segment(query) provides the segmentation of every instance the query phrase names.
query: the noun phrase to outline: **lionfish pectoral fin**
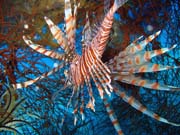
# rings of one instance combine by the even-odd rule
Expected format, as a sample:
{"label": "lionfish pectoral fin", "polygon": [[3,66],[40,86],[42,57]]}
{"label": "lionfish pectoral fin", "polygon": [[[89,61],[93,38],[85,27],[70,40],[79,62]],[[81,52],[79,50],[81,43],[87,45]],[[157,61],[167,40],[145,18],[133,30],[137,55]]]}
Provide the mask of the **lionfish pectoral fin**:
{"label": "lionfish pectoral fin", "polygon": [[169,89],[171,89],[171,91],[180,91],[180,87],[177,87],[168,85]]}
{"label": "lionfish pectoral fin", "polygon": [[[117,64],[117,66],[120,65],[123,67],[135,67],[140,65],[144,66],[142,65],[148,65],[148,63],[152,63],[150,61],[153,57],[164,54],[164,53],[168,52],[176,47],[176,45],[174,45],[170,48],[162,48],[157,50],[149,51],[143,50],[138,53],[132,54],[132,55],[130,54],[123,58],[122,58],[118,56],[117,55],[115,61]],[[149,68],[151,66],[150,64]]]}
{"label": "lionfish pectoral fin", "polygon": [[[160,55],[164,54],[164,53],[168,52],[177,47],[177,44],[173,44],[175,45],[171,45],[173,46],[169,48],[163,48],[155,50],[149,51],[145,51],[144,55],[143,55],[139,57],[146,58],[148,60],[149,60],[154,57]],[[147,52],[147,53],[146,54],[146,52]],[[148,53],[150,54],[147,54]],[[149,57],[148,58],[148,56],[149,56]]]}
{"label": "lionfish pectoral fin", "polygon": [[141,36],[136,39],[122,51],[120,52],[119,53],[117,57],[122,58],[123,58],[129,55],[130,54],[132,53],[128,51],[132,49],[130,48],[135,48],[133,47],[139,43],[137,42],[143,38],[143,36]]}
{"label": "lionfish pectoral fin", "polygon": [[23,39],[28,46],[31,47],[31,48],[39,53],[40,53],[46,56],[60,60],[63,60],[61,59],[65,56],[62,54],[60,54],[54,51],[48,50],[41,46],[42,45],[36,44],[34,43],[25,36],[23,36]]}
{"label": "lionfish pectoral fin", "polygon": [[44,18],[49,27],[50,30],[53,36],[57,41],[61,48],[62,47],[63,48],[65,52],[67,52],[69,48],[68,47],[68,42],[64,34],[59,27],[54,24],[52,20],[45,16]]}
{"label": "lionfish pectoral fin", "polygon": [[20,83],[12,84],[13,88],[17,89],[24,88],[25,88],[33,84],[39,80],[40,80],[56,72],[60,69],[64,67],[64,66],[62,63],[56,67],[54,67],[51,71],[47,72],[36,78],[25,82]]}
{"label": "lionfish pectoral fin", "polygon": [[162,31],[160,31],[156,32],[156,33],[151,35],[139,43],[137,41],[142,38],[142,36],[136,40],[127,47],[126,47],[124,51],[121,52],[117,55],[120,57],[124,57],[130,54],[131,55],[143,50],[147,44],[157,37],[160,33]]}
{"label": "lionfish pectoral fin", "polygon": [[65,14],[65,18],[66,28],[66,32],[69,44],[72,50],[73,48],[74,50],[75,45],[74,47],[75,36],[75,32],[76,26],[75,27],[76,23],[75,16],[73,16],[72,11],[70,0],[65,0],[65,12],[64,10]]}
{"label": "lionfish pectoral fin", "polygon": [[161,84],[157,82],[155,82],[149,79],[142,78],[138,76],[132,75],[134,74],[130,74],[128,75],[124,75],[126,76],[120,75],[116,75],[112,78],[115,80],[125,83],[133,85],[147,88],[156,90],[171,91],[179,90],[179,88],[177,87],[167,85]]}
{"label": "lionfish pectoral fin", "polygon": [[154,118],[152,119],[156,119],[158,121],[169,124],[175,126],[180,126],[180,124],[175,123],[171,122],[170,122],[166,119],[151,111],[143,105],[137,100],[132,96],[128,96],[125,92],[117,88],[114,89],[114,90],[117,95],[119,96],[126,102],[134,108],[139,111],[148,116]]}
{"label": "lionfish pectoral fin", "polygon": [[123,66],[125,67],[119,70],[121,72],[138,73],[151,72],[155,72],[160,71],[174,69],[179,68],[180,66],[167,66],[159,64],[148,62],[147,62],[142,65],[136,65],[127,67]]}
{"label": "lionfish pectoral fin", "polygon": [[25,88],[33,84],[38,81],[41,77],[42,76],[38,77],[34,79],[24,82],[13,84],[12,85],[14,89],[18,89]]}

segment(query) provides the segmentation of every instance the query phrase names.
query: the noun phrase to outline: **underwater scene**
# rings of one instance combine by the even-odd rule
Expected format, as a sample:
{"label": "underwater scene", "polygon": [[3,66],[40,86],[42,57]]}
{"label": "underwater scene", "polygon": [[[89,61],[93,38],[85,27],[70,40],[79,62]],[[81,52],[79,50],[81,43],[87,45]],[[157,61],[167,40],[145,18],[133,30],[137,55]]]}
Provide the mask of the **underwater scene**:
{"label": "underwater scene", "polygon": [[0,0],[0,135],[180,135],[180,9],[180,5],[179,0]]}

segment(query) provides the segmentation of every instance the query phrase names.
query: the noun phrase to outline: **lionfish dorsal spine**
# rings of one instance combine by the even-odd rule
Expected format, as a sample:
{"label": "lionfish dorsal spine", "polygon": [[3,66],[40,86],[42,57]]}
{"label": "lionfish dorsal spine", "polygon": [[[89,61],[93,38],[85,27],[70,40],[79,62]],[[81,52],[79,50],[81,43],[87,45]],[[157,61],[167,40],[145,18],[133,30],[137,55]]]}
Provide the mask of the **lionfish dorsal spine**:
{"label": "lionfish dorsal spine", "polygon": [[118,8],[127,2],[127,0],[115,0],[114,4],[113,5],[109,10],[102,22],[100,28],[99,28],[97,33],[95,37],[92,39],[91,46],[97,50],[100,57],[102,57],[102,55],[105,49],[107,41],[108,40],[112,25],[114,16],[114,14]]}
{"label": "lionfish dorsal spine", "polygon": [[77,7],[75,4],[75,8],[73,13],[75,14],[72,14],[72,9],[71,5],[70,0],[65,0],[65,17],[66,29],[66,33],[68,41],[68,45],[70,46],[71,50],[74,50],[75,48],[75,37],[76,23]]}
{"label": "lionfish dorsal spine", "polygon": [[52,20],[45,16],[44,18],[46,22],[47,23],[50,30],[53,36],[57,41],[57,43],[58,43],[60,47],[62,47],[66,53],[69,51],[68,41],[66,37],[65,36],[65,35],[58,26],[55,25]]}

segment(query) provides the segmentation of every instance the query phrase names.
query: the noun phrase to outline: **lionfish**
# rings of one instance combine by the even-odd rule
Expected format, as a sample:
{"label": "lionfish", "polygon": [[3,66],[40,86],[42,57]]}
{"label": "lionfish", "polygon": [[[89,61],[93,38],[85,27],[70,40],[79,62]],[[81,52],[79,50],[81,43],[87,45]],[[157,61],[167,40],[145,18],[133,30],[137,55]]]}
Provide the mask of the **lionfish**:
{"label": "lionfish", "polygon": [[[117,94],[117,95],[134,108],[147,115],[159,121],[175,126],[180,126],[180,124],[173,123],[155,113],[151,111],[143,105],[136,99],[132,96],[128,96],[128,94],[120,89],[114,84],[119,81],[127,84],[158,90],[167,90],[165,91],[179,90],[179,88],[167,85],[159,84],[158,82],[154,82],[148,79],[142,78],[136,75],[139,73],[154,72],[176,68],[180,68],[177,66],[165,66],[160,64],[152,63],[151,60],[154,57],[160,55],[173,49],[177,46],[175,44],[170,48],[162,48],[157,50],[149,51],[145,50],[146,45],[159,35],[160,31],[142,40],[142,36],[138,38],[128,46],[116,56],[104,64],[101,59],[102,55],[105,50],[106,46],[110,33],[112,27],[114,15],[118,8],[125,4],[129,0],[115,0],[113,5],[110,8],[99,26],[93,29],[90,25],[88,14],[86,17],[87,22],[84,27],[83,34],[83,40],[82,55],[77,54],[75,50],[75,39],[76,23],[77,9],[79,5],[75,0],[74,5],[74,10],[72,10],[70,0],[65,0],[65,33],[47,17],[44,18],[53,36],[57,41],[59,45],[65,52],[61,54],[54,51],[45,49],[43,46],[34,43],[24,35],[23,38],[26,44],[37,52],[49,57],[55,59],[62,61],[57,67],[55,67],[50,71],[41,75],[41,76],[31,80],[22,83],[12,84],[15,89],[26,87],[54,73],[68,64],[70,68],[66,71],[64,73],[66,77],[66,81],[64,89],[70,86],[73,90],[71,98],[74,96],[79,97],[75,100],[71,101],[70,99],[68,104],[72,104],[74,108],[74,124],[76,124],[77,118],[77,113],[80,113],[83,120],[85,118],[84,113],[84,106],[85,106],[83,89],[86,85],[89,96],[89,100],[85,107],[92,109],[95,112],[95,99],[93,95],[93,90],[91,80],[93,81],[105,106],[106,110],[113,125],[118,134],[122,135],[123,133],[117,118],[109,102],[108,101],[108,97],[113,93]],[[78,104],[78,98],[82,101]]]}

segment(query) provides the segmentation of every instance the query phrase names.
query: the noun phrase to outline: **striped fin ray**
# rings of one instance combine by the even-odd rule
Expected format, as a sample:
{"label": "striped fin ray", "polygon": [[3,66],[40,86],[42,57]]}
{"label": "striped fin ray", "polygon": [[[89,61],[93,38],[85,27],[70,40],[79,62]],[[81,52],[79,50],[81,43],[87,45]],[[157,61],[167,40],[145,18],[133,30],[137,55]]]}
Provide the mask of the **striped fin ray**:
{"label": "striped fin ray", "polygon": [[74,0],[74,13],[73,20],[73,24],[74,28],[73,26],[72,31],[74,32],[74,36],[73,39],[74,37],[74,41],[75,43],[75,39],[76,27],[76,20],[77,14],[77,10],[80,5],[80,2],[77,3],[76,0]]}
{"label": "striped fin ray", "polygon": [[110,92],[112,92],[112,88],[113,89],[111,85],[111,80],[110,76],[105,70],[101,68],[101,65],[97,62],[95,62],[95,65],[97,65],[97,69],[96,67],[97,71],[101,77],[103,79],[101,83],[104,83],[102,84],[107,85],[110,90]]}
{"label": "striped fin ray", "polygon": [[98,73],[103,77],[103,82],[101,83],[106,83],[106,85],[108,85],[111,90],[112,88],[110,84],[111,82],[110,72],[111,73],[109,69],[101,60],[98,56],[97,52],[91,47],[89,49],[91,50],[87,52],[89,52],[88,54],[89,58],[90,58],[95,61],[92,62],[94,62],[93,64],[95,67],[97,71],[98,69]]}
{"label": "striped fin ray", "polygon": [[119,135],[123,135],[123,133],[121,129],[120,125],[114,112],[111,108],[109,103],[108,102],[104,94],[105,94],[102,87],[101,86],[101,85],[97,79],[97,77],[96,79],[94,75],[90,70],[90,73],[94,82],[95,82],[95,84],[99,92],[100,96],[102,99],[105,106],[107,112],[114,127],[118,134]]}
{"label": "striped fin ray", "polygon": [[90,99],[87,105],[86,106],[87,108],[91,108],[95,113],[95,107],[94,109],[95,104],[95,100],[93,96],[93,94],[92,87],[90,82],[90,78],[89,77],[85,79],[86,85],[87,85],[90,98]]}
{"label": "striped fin ray", "polygon": [[74,15],[73,17],[72,10],[70,0],[65,0],[65,16],[66,28],[66,32],[68,40],[71,50],[74,50],[74,46],[75,48],[74,44],[75,38],[75,34],[74,32],[75,28],[74,23],[75,25],[74,19]]}
{"label": "striped fin ray", "polygon": [[96,48],[99,55],[101,57],[105,49],[107,40],[109,37],[109,36],[111,29],[113,21],[114,14],[118,8],[124,4],[124,3],[128,1],[126,0],[115,0],[115,2],[112,7],[111,7],[109,11],[102,22],[100,28],[99,28],[97,33],[95,37],[92,39],[91,46],[93,46],[93,48]]}
{"label": "striped fin ray", "polygon": [[[143,38],[143,36],[141,36],[139,37],[132,42],[127,48],[129,48],[133,47],[139,43],[137,42]],[[128,53],[126,50],[125,52],[126,48],[125,47],[125,50],[120,52],[117,57],[116,55],[114,58],[118,57],[123,58],[128,55],[131,53]],[[113,60],[112,58],[111,60]]]}
{"label": "striped fin ray", "polygon": [[76,84],[80,85],[83,79],[82,75],[81,74],[81,69],[80,71],[81,67],[80,63],[81,61],[80,62],[81,59],[79,55],[78,60],[79,58],[78,63],[80,64],[77,64],[77,68],[75,70],[75,76],[78,76],[74,78],[76,78],[76,80],[78,80]]}
{"label": "striped fin ray", "polygon": [[47,17],[45,16],[44,18],[49,27],[50,30],[53,36],[57,41],[61,48],[62,47],[63,48],[65,52],[67,52],[69,48],[68,49],[69,45],[68,47],[68,42],[64,34],[59,27],[55,25],[52,21],[53,20],[51,20]]}
{"label": "striped fin ray", "polygon": [[74,94],[78,93],[77,92],[77,86],[74,86],[73,89],[71,96],[67,104],[66,109],[67,107],[67,110],[72,102],[72,98],[73,100]]}
{"label": "striped fin ray", "polygon": [[108,73],[106,74],[110,74],[111,73],[110,69],[106,66],[107,65],[103,63],[99,56],[97,51],[93,48],[91,48],[93,53],[92,53],[94,58],[96,58],[100,64],[101,66],[99,67],[103,69]]}
{"label": "striped fin ray", "polygon": [[104,82],[106,81],[102,80],[105,78],[102,78],[102,74],[101,73],[99,74],[98,70],[97,72],[94,66],[91,66],[91,70],[89,70],[90,73],[92,77],[97,78],[96,83],[97,81],[101,82],[101,84],[104,89],[104,90],[100,88],[98,89],[101,97],[102,99],[103,95],[104,94],[102,94],[105,89],[105,91],[109,96],[111,94],[106,84]]}
{"label": "striped fin ray", "polygon": [[120,75],[116,74],[118,75],[113,76],[113,80],[115,80],[125,83],[133,85],[147,88],[157,90],[171,91],[180,90],[180,88],[172,86],[160,84],[156,82],[151,81],[153,80],[146,79],[136,76],[132,74],[126,75],[124,76]]}
{"label": "striped fin ray", "polygon": [[156,64],[149,62],[147,62],[142,65],[135,65],[135,66],[133,65],[128,67],[128,66],[124,64],[121,66],[117,66],[117,70],[115,67],[113,70],[113,71],[117,71],[116,70],[120,72],[135,73],[139,73],[150,72],[154,72],[166,70],[172,69],[179,68],[179,66],[165,66],[160,64]]}
{"label": "striped fin ray", "polygon": [[119,88],[114,88],[115,93],[119,96],[126,102],[134,108],[139,111],[148,116],[154,118],[152,119],[156,119],[158,121],[169,124],[175,126],[180,126],[180,124],[175,123],[171,122],[170,122],[166,119],[151,111],[143,105],[137,100],[132,96],[128,96],[125,92],[118,89]]}
{"label": "striped fin ray", "polygon": [[166,66],[159,64],[148,62],[150,61],[152,57],[154,57],[158,55],[160,55],[173,49],[177,46],[175,45],[174,45],[170,48],[164,48],[156,50],[150,51],[142,51],[133,55],[128,55],[123,58],[116,56],[116,58],[112,59],[108,62],[107,63],[110,69],[114,72],[127,72],[131,73],[148,72],[154,72],[158,71],[171,69],[174,68],[179,68],[179,66]]}
{"label": "striped fin ray", "polygon": [[104,96],[104,92],[101,86],[98,81],[98,79],[97,81],[94,75],[91,70],[89,72],[98,90],[100,96],[102,100]]}
{"label": "striped fin ray", "polygon": [[79,85],[76,91],[76,94],[74,98],[74,100],[75,100],[73,105],[74,109],[73,111],[74,117],[74,125],[76,125],[77,121],[77,116],[79,105],[78,107],[79,103],[80,97],[79,99],[80,95],[80,87]]}
{"label": "striped fin ray", "polygon": [[102,84],[100,84],[98,80],[100,79],[97,78],[97,74],[96,73],[96,78],[90,70],[90,73],[94,82],[95,82],[95,84],[99,92],[101,99],[103,99],[103,102],[106,108],[106,110],[112,123],[118,134],[119,135],[123,135],[123,133],[120,126],[118,121],[114,112],[110,107],[110,105],[107,100],[105,96],[106,96],[104,92],[102,86],[101,88]]}
{"label": "striped fin ray", "polygon": [[48,76],[58,71],[59,69],[64,67],[63,63],[61,63],[61,64],[54,68],[50,71],[45,73],[38,77],[32,80],[31,80],[21,83],[12,84],[13,88],[17,89],[24,88],[25,88],[33,84],[39,80],[40,80],[47,77]]}
{"label": "striped fin ray", "polygon": [[[110,92],[112,88],[112,87],[108,82],[106,85],[106,79],[102,73],[100,73],[102,72],[98,70],[98,68],[94,69],[96,68],[92,66],[92,69],[94,73],[99,81],[100,83],[101,81],[101,84],[106,93],[110,96],[111,94],[111,92]],[[108,88],[109,86],[110,90]],[[97,69],[97,71],[95,70]]]}
{"label": "striped fin ray", "polygon": [[109,84],[111,83],[110,72],[110,71],[106,65],[102,62],[100,58],[98,58],[98,56],[93,48],[90,48],[91,51],[87,51],[91,53],[87,53],[90,54],[88,56],[92,59],[94,59],[94,64],[97,68],[98,72],[101,73],[102,71],[103,76],[106,78],[105,81],[108,85]]}
{"label": "striped fin ray", "polygon": [[141,51],[138,53],[131,55],[130,54],[123,58],[122,58],[117,59],[116,57],[117,64],[122,64],[120,65],[124,64],[124,66],[126,65],[130,66],[130,65],[132,66],[141,65],[149,61],[154,57],[165,53],[175,48],[178,45],[174,45],[170,48],[162,48],[157,50],[149,51],[144,51],[146,50]]}
{"label": "striped fin ray", "polygon": [[118,134],[119,135],[123,135],[123,132],[121,128],[117,118],[115,114],[113,109],[112,108],[110,104],[110,101],[109,103],[107,99],[104,95],[103,100],[103,102],[105,106],[106,110],[113,125]]}
{"label": "striped fin ray", "polygon": [[102,72],[102,74],[104,77],[104,84],[105,82],[107,86],[108,85],[110,89],[111,93],[112,92],[112,88],[110,84],[111,83],[111,79],[110,74],[106,71],[105,67],[104,69],[102,65],[101,65],[102,64],[106,67],[107,66],[102,63],[101,64],[99,62],[100,61],[94,63],[97,63],[98,67],[96,68],[100,68],[98,70],[98,72]]}
{"label": "striped fin ray", "polygon": [[80,92],[81,96],[81,100],[80,113],[83,121],[85,119],[84,110],[84,94],[83,85],[81,85],[81,92],[80,90],[81,94]]}
{"label": "striped fin ray", "polygon": [[88,94],[89,92],[90,99],[87,105],[86,106],[87,108],[91,108],[94,112],[95,110],[94,106],[95,104],[95,100],[93,96],[93,93],[91,84],[89,75],[87,71],[86,72],[86,67],[85,66],[83,57],[82,56],[81,65],[81,72],[84,78],[86,85],[88,89]]}
{"label": "striped fin ray", "polygon": [[[91,66],[90,70],[92,70],[97,77],[98,79],[101,83],[107,94],[110,95],[110,93],[109,88],[111,91],[112,87],[110,84],[111,80],[106,78],[110,78],[111,77],[106,77],[105,73],[104,75],[103,73],[100,69],[101,65],[100,66],[96,59],[91,56],[93,53],[93,51],[87,51],[85,53],[85,57],[88,59],[85,61],[88,61],[92,63],[92,64],[89,65],[90,68]],[[91,46],[89,49],[90,50]]]}
{"label": "striped fin ray", "polygon": [[[138,73],[153,72],[161,71],[166,70],[180,68],[180,66],[167,66],[159,64],[148,62],[146,62],[141,65],[129,65],[126,63],[122,63],[124,64],[120,63],[120,64],[115,61],[114,62],[113,64],[106,63],[108,64],[108,68],[111,69],[112,73],[118,73],[120,75],[128,75],[134,73]],[[121,60],[120,58],[118,61]]]}
{"label": "striped fin ray", "polygon": [[[124,60],[128,58],[130,54],[126,53],[128,52],[122,51],[118,54],[118,55],[111,59],[107,62],[105,62],[109,65],[111,65],[118,62],[118,64],[123,63],[125,63],[126,60]],[[138,43],[136,42],[141,39],[143,36],[142,36],[138,38],[129,45],[129,46],[133,46]]]}
{"label": "striped fin ray", "polygon": [[[104,93],[104,92],[101,86],[98,81],[100,80],[97,80],[97,76],[93,73],[91,68],[90,68],[92,65],[92,61],[90,64],[89,61],[87,58],[87,56],[84,57],[86,57],[86,61],[84,61],[84,65],[88,68],[89,73],[93,80],[98,90],[99,94],[101,98],[102,99],[103,99]],[[85,54],[86,56],[86,53]]]}
{"label": "striped fin ray", "polygon": [[139,43],[136,42],[143,37],[142,36],[138,38],[138,40],[137,40],[131,44],[127,47],[126,47],[124,51],[120,52],[118,55],[119,57],[123,57],[127,55],[131,54],[131,55],[143,50],[147,44],[157,37],[160,33],[162,31],[160,31],[156,32],[156,33],[151,35],[144,40]]}
{"label": "striped fin ray", "polygon": [[32,41],[26,38],[26,36],[23,36],[23,38],[26,44],[34,50],[37,51],[37,52],[49,57],[54,58],[60,60],[62,60],[64,56],[64,54],[60,54],[54,51],[48,50],[43,47],[41,47],[41,45],[33,43]]}

